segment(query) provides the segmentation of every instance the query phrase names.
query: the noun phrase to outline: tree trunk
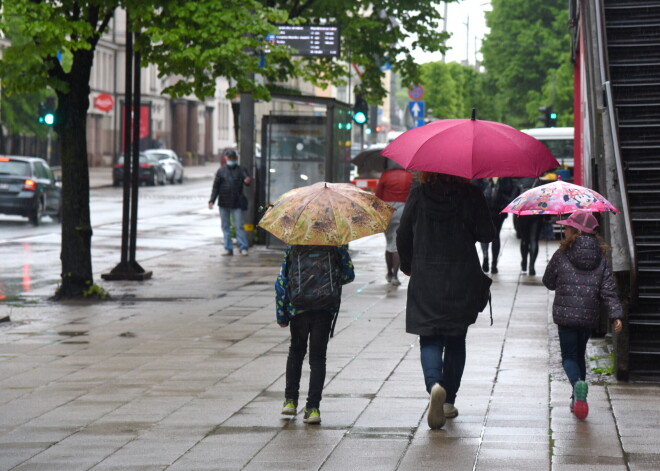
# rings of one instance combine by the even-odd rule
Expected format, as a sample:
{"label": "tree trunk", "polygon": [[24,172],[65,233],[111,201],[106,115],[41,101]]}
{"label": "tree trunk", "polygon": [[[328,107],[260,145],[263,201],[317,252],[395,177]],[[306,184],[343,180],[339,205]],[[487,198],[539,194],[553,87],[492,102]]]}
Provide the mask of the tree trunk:
{"label": "tree trunk", "polygon": [[62,174],[61,253],[60,257],[62,262],[61,285],[55,295],[55,299],[78,298],[93,285],[93,279],[91,253],[91,242],[92,232],[89,205],[89,174],[87,156],[86,119],[89,102],[89,82],[94,52],[84,51],[76,51],[73,68],[67,76],[70,91],[63,93],[58,92],[58,106],[56,116],[55,129],[59,136]]}

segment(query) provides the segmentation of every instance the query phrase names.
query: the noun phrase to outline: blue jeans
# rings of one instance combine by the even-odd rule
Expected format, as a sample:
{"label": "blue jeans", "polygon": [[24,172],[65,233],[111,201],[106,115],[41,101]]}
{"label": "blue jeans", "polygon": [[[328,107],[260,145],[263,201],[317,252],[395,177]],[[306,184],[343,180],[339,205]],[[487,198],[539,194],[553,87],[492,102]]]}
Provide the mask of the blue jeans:
{"label": "blue jeans", "polygon": [[231,234],[231,223],[233,220],[237,242],[238,242],[239,250],[248,250],[248,244],[246,234],[244,228],[244,222],[243,211],[239,208],[230,208],[220,207],[221,226],[224,238],[224,247],[227,252],[233,252],[233,246]]}
{"label": "blue jeans", "polygon": [[585,357],[587,344],[591,333],[591,328],[581,327],[576,327],[558,326],[558,331],[562,360],[563,367],[572,386],[578,381],[586,379],[586,361]]}
{"label": "blue jeans", "polygon": [[454,404],[464,370],[466,359],[466,348],[465,341],[466,333],[461,336],[420,336],[421,362],[425,380],[426,388],[429,393],[435,383],[440,384],[447,392],[446,402]]}

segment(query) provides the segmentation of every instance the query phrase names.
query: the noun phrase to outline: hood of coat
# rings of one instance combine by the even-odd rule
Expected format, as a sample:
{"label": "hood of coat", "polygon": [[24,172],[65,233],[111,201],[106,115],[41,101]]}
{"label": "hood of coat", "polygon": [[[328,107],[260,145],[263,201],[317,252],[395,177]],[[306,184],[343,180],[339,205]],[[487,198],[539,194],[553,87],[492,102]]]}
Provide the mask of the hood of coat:
{"label": "hood of coat", "polygon": [[467,184],[453,183],[437,183],[435,184],[424,184],[420,185],[420,190],[424,198],[421,198],[421,206],[426,213],[436,218],[443,219],[455,216],[466,198],[466,190]]}
{"label": "hood of coat", "polygon": [[595,237],[584,235],[578,235],[574,244],[566,253],[567,256],[571,263],[577,268],[583,270],[593,270],[600,264],[601,254],[598,241]]}

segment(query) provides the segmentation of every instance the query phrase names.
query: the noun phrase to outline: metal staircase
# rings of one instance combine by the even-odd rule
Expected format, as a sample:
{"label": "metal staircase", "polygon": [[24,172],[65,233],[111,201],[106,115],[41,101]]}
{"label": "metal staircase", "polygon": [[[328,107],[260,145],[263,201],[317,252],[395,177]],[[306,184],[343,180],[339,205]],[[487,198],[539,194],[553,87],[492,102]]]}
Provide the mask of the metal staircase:
{"label": "metal staircase", "polygon": [[632,278],[637,282],[633,289],[634,298],[629,311],[629,372],[631,379],[646,379],[660,380],[660,1],[605,0],[604,5],[609,71],[614,106],[618,123],[618,140],[625,179],[634,241],[637,271]]}

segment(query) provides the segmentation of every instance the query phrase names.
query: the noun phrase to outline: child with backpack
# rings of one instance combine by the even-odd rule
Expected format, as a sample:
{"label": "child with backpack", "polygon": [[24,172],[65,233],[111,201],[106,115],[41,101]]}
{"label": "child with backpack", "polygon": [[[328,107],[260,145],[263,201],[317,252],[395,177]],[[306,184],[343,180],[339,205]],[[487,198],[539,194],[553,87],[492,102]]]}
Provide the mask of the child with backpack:
{"label": "child with backpack", "polygon": [[355,276],[352,262],[346,247],[293,245],[287,248],[280,272],[275,283],[276,297],[276,312],[277,322],[280,327],[290,327],[291,339],[286,368],[285,400],[281,413],[285,415],[297,415],[297,410],[302,366],[309,342],[310,381],[303,419],[303,423],[316,424],[321,423],[320,405],[326,372],[326,352],[329,339],[332,335],[341,300],[341,289],[342,285],[352,282]]}
{"label": "child with backpack", "polygon": [[617,295],[610,267],[605,257],[608,246],[596,233],[598,222],[591,213],[579,210],[566,219],[556,223],[565,226],[565,237],[549,262],[543,277],[543,283],[548,289],[556,291],[553,307],[553,321],[557,324],[563,365],[566,374],[573,388],[571,399],[570,408],[578,419],[586,418],[589,410],[587,401],[588,387],[586,380],[586,348],[592,329],[598,321],[600,304],[604,305],[614,323],[614,332],[619,333],[622,329],[623,311]]}

